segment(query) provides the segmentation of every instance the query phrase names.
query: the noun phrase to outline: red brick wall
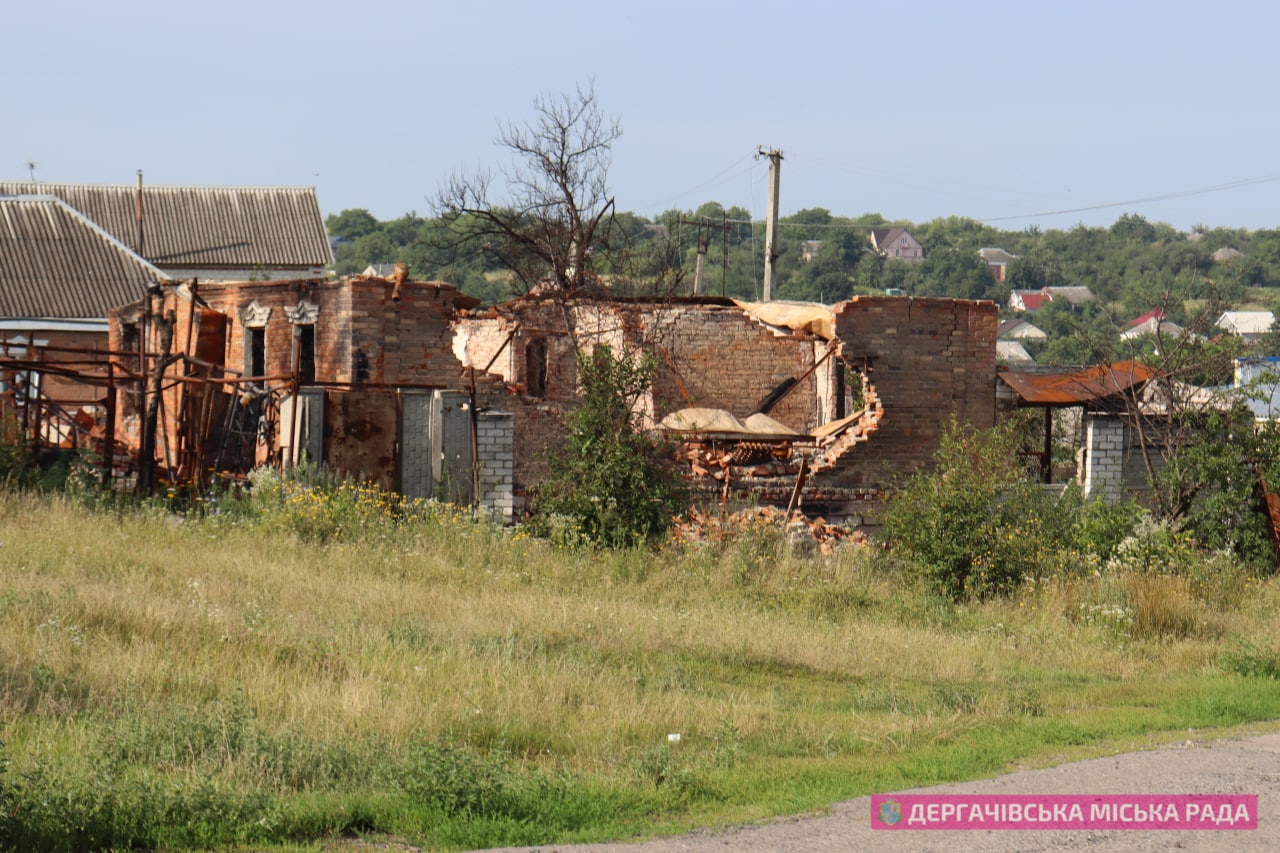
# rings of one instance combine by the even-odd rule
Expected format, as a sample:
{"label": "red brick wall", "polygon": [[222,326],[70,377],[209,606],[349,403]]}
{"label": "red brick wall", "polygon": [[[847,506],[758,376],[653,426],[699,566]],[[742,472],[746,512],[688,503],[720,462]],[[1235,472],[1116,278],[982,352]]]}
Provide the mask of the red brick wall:
{"label": "red brick wall", "polygon": [[[604,344],[652,353],[660,361],[647,410],[657,421],[670,412],[690,406],[725,409],[743,418],[785,379],[802,377],[813,365],[816,351],[827,345],[804,333],[777,335],[734,306],[703,302],[576,302],[567,306],[552,300],[527,300],[504,306],[501,313],[488,312],[458,321],[467,361],[480,369],[492,362],[490,374],[511,384],[513,394],[492,404],[515,413],[515,479],[517,492],[545,476],[545,455],[561,446],[564,434],[563,414],[577,402],[576,351]],[[807,431],[818,425],[817,381],[811,373],[770,415],[798,430]],[[529,343],[540,338],[546,341],[548,356],[545,395],[530,397],[527,355]]]}
{"label": "red brick wall", "polygon": [[[788,378],[799,379],[813,367],[816,347],[813,336],[797,333],[779,337],[734,306],[672,304],[636,314],[636,338],[656,351],[660,364],[653,391],[655,420],[687,406],[723,409],[743,419],[775,389]],[[770,416],[798,431],[808,432],[817,426],[816,380],[811,373],[770,412]]]}
{"label": "red brick wall", "polygon": [[983,429],[995,424],[995,344],[998,321],[995,303],[937,298],[857,297],[836,307],[836,333],[844,342],[846,359],[855,364],[866,358],[870,377],[884,407],[884,416],[874,437],[841,459],[827,477],[842,486],[885,485],[885,466],[904,474],[929,466],[946,424],[951,415]]}
{"label": "red brick wall", "polygon": [[[65,363],[70,371],[95,372],[95,363],[105,364],[109,340],[108,333],[58,330],[51,331],[10,329],[3,332],[0,338],[10,341],[23,337],[28,343],[39,341],[52,348],[28,347],[23,358],[36,358],[47,363]],[[105,398],[101,388],[49,373],[42,375],[41,386],[44,395],[73,412],[83,405],[93,404]],[[63,352],[59,348],[91,351],[89,353]],[[17,348],[7,351],[12,357],[19,358]],[[105,375],[105,369],[99,371]]]}

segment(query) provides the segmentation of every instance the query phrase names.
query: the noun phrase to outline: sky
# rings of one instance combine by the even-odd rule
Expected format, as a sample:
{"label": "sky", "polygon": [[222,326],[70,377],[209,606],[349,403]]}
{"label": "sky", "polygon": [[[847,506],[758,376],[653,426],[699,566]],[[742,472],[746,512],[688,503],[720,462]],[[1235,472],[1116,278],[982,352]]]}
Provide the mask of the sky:
{"label": "sky", "polygon": [[508,166],[510,154],[494,144],[502,123],[532,121],[535,100],[592,85],[602,110],[622,123],[608,178],[618,209],[650,217],[715,201],[765,217],[768,164],[760,148],[782,150],[779,204],[782,215],[819,207],[843,217],[870,213],[917,222],[951,216],[974,218],[1008,230],[1108,225],[1127,212],[1188,230],[1197,225],[1254,229],[1280,227],[1280,96],[1276,84],[1280,3],[1221,2],[913,2],[576,2],[549,0],[438,2],[157,2],[153,0],[29,0],[0,10],[6,45],[0,56],[7,118],[0,133],[0,179],[40,181],[133,184],[140,168],[148,185],[315,186],[324,214],[364,207],[380,219],[432,214],[430,199],[451,174]]}

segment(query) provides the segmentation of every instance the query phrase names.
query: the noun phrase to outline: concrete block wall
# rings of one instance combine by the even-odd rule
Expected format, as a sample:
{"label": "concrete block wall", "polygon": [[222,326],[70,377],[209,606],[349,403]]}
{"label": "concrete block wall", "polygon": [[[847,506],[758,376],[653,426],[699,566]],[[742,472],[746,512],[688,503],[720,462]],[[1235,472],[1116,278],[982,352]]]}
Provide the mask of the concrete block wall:
{"label": "concrete block wall", "polygon": [[425,499],[434,497],[435,485],[431,452],[432,445],[431,434],[432,393],[425,391],[404,391],[401,401],[401,416],[399,454],[399,492],[407,497]]}
{"label": "concrete block wall", "polygon": [[1084,458],[1083,491],[1085,497],[1092,497],[1114,502],[1122,498],[1125,458],[1125,425],[1119,417],[1100,414],[1088,415],[1085,427],[1086,437]]}
{"label": "concrete block wall", "polygon": [[477,448],[479,496],[478,502],[481,508],[503,523],[512,523],[514,515],[514,418],[511,412],[483,411],[477,413]]}

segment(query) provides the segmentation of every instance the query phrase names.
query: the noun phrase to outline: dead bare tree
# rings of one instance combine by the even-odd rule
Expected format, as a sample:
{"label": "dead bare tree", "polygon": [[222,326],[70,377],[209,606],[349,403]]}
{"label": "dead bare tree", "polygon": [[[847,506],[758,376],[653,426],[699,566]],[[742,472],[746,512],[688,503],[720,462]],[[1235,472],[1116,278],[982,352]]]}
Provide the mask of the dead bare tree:
{"label": "dead bare tree", "polygon": [[615,221],[615,205],[606,185],[613,144],[623,133],[618,119],[604,115],[591,84],[570,94],[536,98],[534,120],[523,124],[503,124],[495,143],[515,156],[513,163],[496,174],[487,170],[451,176],[432,200],[435,212],[445,223],[452,246],[467,245],[513,274],[513,290],[521,295],[548,283],[568,295],[596,285],[595,269],[609,265],[609,259],[627,240]]}

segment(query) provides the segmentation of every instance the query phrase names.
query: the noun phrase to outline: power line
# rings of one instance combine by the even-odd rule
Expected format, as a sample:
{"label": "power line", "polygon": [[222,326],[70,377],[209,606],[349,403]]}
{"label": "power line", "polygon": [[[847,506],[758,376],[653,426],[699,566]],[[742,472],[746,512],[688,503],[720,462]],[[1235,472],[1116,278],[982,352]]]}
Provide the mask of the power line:
{"label": "power line", "polygon": [[[755,151],[750,151],[739,158],[712,177],[688,189],[668,197],[672,203],[681,198],[689,195],[730,177],[739,178],[740,174],[729,176],[729,173],[738,167],[745,161],[755,156]],[[755,163],[749,163],[747,173],[755,168]],[[654,206],[649,204],[650,209]]]}
{"label": "power line", "polygon": [[1247,178],[1207,187],[1096,205],[1026,214],[982,218],[977,220],[986,223],[1078,213],[1174,199],[1217,192],[1280,180],[1280,173]]}

